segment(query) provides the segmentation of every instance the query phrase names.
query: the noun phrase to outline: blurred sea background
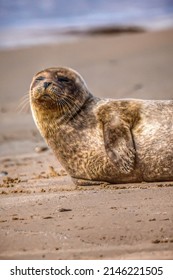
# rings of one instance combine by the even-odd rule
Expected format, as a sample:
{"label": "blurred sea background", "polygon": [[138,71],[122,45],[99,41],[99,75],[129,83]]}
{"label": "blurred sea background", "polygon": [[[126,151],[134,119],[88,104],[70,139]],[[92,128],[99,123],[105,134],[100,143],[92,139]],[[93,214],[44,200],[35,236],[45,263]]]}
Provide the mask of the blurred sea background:
{"label": "blurred sea background", "polygon": [[64,42],[66,40],[75,40],[77,37],[73,35],[89,32],[93,30],[109,30],[119,28],[123,30],[123,28],[142,28],[146,30],[158,30],[173,27],[173,0],[89,0],[6,0],[0,0],[0,49],[14,48],[33,45]]}

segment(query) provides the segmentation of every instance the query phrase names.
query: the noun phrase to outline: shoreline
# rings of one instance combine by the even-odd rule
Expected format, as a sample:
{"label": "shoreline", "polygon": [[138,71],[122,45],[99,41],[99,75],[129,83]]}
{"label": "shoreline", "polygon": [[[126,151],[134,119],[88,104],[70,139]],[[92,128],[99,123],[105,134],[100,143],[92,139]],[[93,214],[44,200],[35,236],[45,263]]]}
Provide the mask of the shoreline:
{"label": "shoreline", "polygon": [[103,25],[98,26],[85,27],[81,28],[79,27],[59,29],[53,28],[47,28],[46,31],[42,27],[34,29],[30,28],[26,29],[18,27],[14,28],[5,28],[0,31],[0,36],[1,40],[0,45],[0,51],[10,50],[17,49],[26,48],[34,46],[40,46],[54,44],[64,44],[69,42],[78,41],[82,38],[85,38],[86,36],[105,35],[105,36],[111,34],[116,36],[126,34],[138,33],[142,32],[146,32],[145,28],[140,27],[131,25],[127,25],[122,26],[116,25],[109,25],[101,26]]}
{"label": "shoreline", "polygon": [[159,27],[146,26],[141,24],[113,24],[97,24],[89,26],[87,25],[80,27],[81,26],[65,27],[61,28],[55,27],[27,27],[22,26],[10,27],[2,27],[0,30],[0,36],[1,40],[0,45],[0,51],[11,50],[16,49],[27,48],[37,46],[42,46],[46,45],[57,44],[57,45],[75,41],[79,41],[84,38],[87,38],[93,36],[107,36],[111,35],[118,36],[123,35],[140,33],[147,32],[161,32],[173,29],[173,24],[163,25]]}

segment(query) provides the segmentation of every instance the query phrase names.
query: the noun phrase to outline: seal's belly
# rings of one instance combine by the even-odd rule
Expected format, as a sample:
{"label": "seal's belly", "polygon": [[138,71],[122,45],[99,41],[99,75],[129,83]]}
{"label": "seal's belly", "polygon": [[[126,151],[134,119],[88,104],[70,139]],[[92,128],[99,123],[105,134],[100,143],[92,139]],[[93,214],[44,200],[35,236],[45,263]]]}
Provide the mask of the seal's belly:
{"label": "seal's belly", "polygon": [[133,182],[137,181],[137,176],[135,170],[133,174],[120,176],[119,172],[116,167],[107,154],[105,149],[105,145],[103,137],[103,132],[98,127],[92,130],[74,131],[70,133],[63,138],[63,133],[60,138],[64,140],[60,143],[56,141],[56,144],[51,145],[58,159],[64,167],[73,178],[78,178],[88,180],[102,181],[107,182],[114,183],[129,182],[129,181]]}
{"label": "seal's belly", "polygon": [[137,156],[137,161],[139,165],[142,175],[144,181],[156,181],[173,180],[173,117],[169,112],[168,114],[164,113],[156,118],[151,116],[144,116],[139,126],[136,127],[133,132],[134,139]]}
{"label": "seal's belly", "polygon": [[[110,159],[107,154],[105,150],[104,143],[99,143],[92,145],[92,142],[86,144],[90,144],[87,148],[84,142],[82,146],[82,140],[80,143],[80,149],[76,150],[75,154],[70,153],[65,155],[65,160],[63,164],[66,169],[72,177],[77,178],[88,180],[99,181],[114,183],[120,183],[133,182],[137,181],[136,173],[134,170],[133,174],[121,176],[120,175],[119,171],[114,164]],[[60,157],[57,158],[60,159]]]}
{"label": "seal's belly", "polygon": [[88,131],[78,132],[74,133],[70,136],[69,134],[67,139],[61,145],[62,149],[58,148],[59,149],[55,148],[55,151],[61,151],[57,157],[72,177],[85,179],[92,180],[98,180],[105,181],[112,177],[113,171],[115,174],[115,167],[111,162],[105,151],[105,148],[103,138],[101,134],[98,130],[92,131]]}

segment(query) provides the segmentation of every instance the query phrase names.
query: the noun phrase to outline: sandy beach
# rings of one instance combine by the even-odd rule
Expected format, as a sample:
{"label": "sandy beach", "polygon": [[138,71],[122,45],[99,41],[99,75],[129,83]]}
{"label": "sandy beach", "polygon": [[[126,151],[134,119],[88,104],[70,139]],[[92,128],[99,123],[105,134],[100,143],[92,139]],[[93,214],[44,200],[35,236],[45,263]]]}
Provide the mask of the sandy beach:
{"label": "sandy beach", "polygon": [[25,107],[22,98],[28,94],[29,86],[34,74],[42,69],[52,66],[68,66],[74,68],[84,77],[91,92],[98,97],[125,98],[160,99],[173,99],[173,29],[155,32],[145,32],[133,34],[84,36],[58,45],[47,45],[0,51],[0,74],[1,78],[0,89],[0,259],[173,259],[173,182],[166,182],[86,187],[75,187],[63,168],[47,147],[34,124],[30,110]]}

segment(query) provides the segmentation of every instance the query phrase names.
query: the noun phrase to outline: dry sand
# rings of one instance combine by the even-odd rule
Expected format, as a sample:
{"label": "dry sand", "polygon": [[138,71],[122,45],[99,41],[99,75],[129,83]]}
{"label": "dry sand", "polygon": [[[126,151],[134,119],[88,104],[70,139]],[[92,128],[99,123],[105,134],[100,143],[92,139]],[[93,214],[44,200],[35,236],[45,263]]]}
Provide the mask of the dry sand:
{"label": "dry sand", "polygon": [[73,67],[83,75],[91,91],[97,96],[118,98],[131,97],[149,99],[169,99],[173,97],[173,29],[160,32],[134,34],[85,37],[71,42],[59,45],[41,46],[15,50],[1,51],[0,56],[1,65],[0,74],[1,78],[0,89],[0,228],[0,259],[173,259],[173,182],[133,184],[82,188],[75,188],[71,181],[50,150],[42,149],[34,147],[46,147],[35,126],[30,112],[23,112],[19,113],[16,111],[20,98],[27,93],[33,74],[43,68],[61,65]]}

